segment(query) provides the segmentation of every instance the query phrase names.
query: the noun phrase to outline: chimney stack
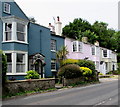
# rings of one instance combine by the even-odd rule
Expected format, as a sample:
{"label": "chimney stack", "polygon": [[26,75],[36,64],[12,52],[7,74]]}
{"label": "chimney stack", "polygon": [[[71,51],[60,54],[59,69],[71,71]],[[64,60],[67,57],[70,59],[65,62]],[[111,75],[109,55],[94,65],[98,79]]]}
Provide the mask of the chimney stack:
{"label": "chimney stack", "polygon": [[55,32],[55,28],[50,22],[48,28],[51,30],[49,31]]}
{"label": "chimney stack", "polygon": [[86,37],[82,37],[82,42],[87,43],[88,43],[88,38]]}
{"label": "chimney stack", "polygon": [[55,31],[56,35],[62,36],[62,22],[61,24],[60,19],[58,15],[57,17],[57,22],[55,24]]}

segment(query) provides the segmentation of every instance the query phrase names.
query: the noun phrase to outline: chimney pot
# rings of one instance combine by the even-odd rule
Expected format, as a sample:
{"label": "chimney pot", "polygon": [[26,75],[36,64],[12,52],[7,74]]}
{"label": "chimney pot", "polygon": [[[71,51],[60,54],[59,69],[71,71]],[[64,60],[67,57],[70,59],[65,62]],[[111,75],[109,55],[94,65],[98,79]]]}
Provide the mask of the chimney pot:
{"label": "chimney pot", "polygon": [[59,15],[58,17],[57,15],[57,20],[60,21]]}

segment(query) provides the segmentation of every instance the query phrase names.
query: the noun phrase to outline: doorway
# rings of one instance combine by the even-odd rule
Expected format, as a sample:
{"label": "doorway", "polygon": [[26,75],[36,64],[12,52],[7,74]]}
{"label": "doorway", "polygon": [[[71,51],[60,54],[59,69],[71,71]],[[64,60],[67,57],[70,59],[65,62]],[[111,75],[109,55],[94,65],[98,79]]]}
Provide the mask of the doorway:
{"label": "doorway", "polygon": [[35,65],[35,71],[42,76],[40,77],[43,78],[43,69],[41,60],[37,59],[39,60],[36,60]]}

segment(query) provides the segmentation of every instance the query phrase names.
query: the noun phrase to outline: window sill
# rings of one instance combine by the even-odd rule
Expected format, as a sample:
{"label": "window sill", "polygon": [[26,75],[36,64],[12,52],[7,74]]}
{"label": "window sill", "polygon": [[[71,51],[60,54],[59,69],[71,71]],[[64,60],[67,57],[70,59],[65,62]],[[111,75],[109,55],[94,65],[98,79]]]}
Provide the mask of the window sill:
{"label": "window sill", "polygon": [[55,70],[50,70],[53,72],[58,72]]}
{"label": "window sill", "polygon": [[14,42],[24,44],[29,44],[27,42],[19,41],[11,40],[9,41],[2,41],[2,43],[9,43]]}
{"label": "window sill", "polygon": [[71,52],[74,53],[82,53],[84,52],[73,51],[75,52]]}
{"label": "window sill", "polygon": [[8,73],[5,75],[26,75],[28,73]]}
{"label": "window sill", "polygon": [[51,50],[51,52],[55,52],[56,54],[56,50]]}

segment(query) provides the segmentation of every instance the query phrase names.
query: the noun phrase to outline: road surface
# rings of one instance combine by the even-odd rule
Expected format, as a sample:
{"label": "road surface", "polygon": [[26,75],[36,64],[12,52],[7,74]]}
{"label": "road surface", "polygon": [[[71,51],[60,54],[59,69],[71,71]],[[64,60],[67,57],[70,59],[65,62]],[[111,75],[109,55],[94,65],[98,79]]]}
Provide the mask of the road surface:
{"label": "road surface", "polygon": [[67,89],[59,89],[61,90],[45,93],[34,95],[28,96],[21,98],[15,99],[4,101],[3,100],[3,105],[92,105],[93,107],[97,107],[99,105],[118,105],[118,81],[116,80],[114,81],[105,82],[98,84],[96,84],[84,87],[79,87]]}

